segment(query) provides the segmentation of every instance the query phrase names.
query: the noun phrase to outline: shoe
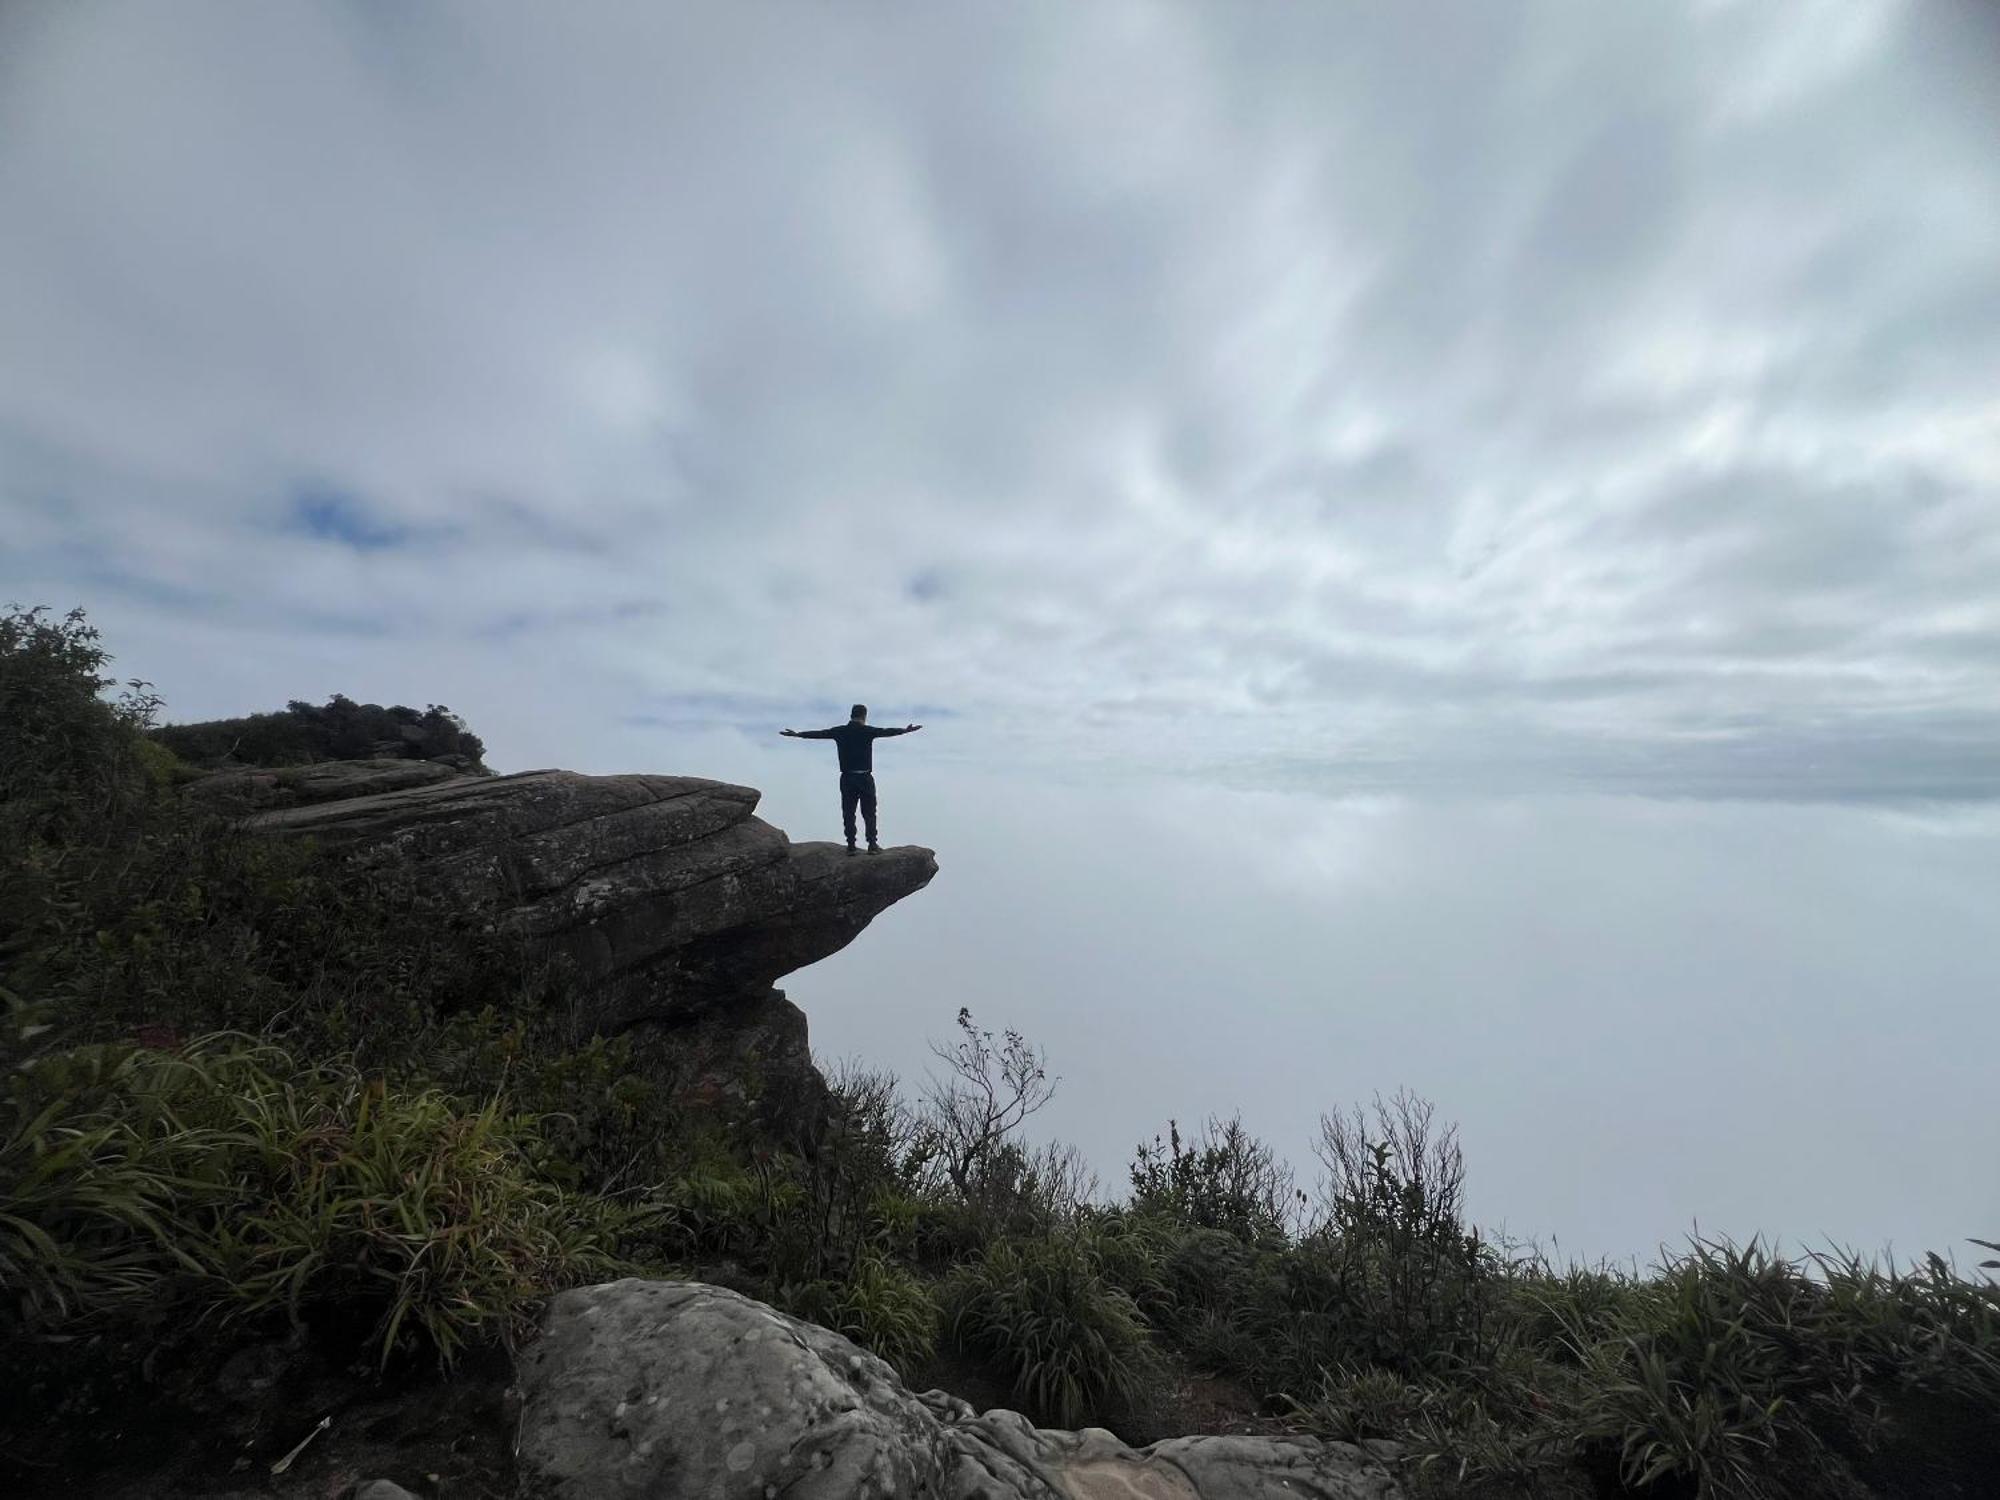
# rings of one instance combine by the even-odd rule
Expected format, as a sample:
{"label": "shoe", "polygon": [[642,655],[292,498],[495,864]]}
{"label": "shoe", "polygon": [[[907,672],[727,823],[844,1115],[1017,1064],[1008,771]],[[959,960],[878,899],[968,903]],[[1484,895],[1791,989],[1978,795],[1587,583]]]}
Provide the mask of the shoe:
{"label": "shoe", "polygon": [[870,854],[879,854],[882,850],[879,843],[871,841],[867,847]]}
{"label": "shoe", "polygon": [[855,844],[850,843],[846,845],[846,852],[848,856],[852,857],[858,854],[858,850]]}

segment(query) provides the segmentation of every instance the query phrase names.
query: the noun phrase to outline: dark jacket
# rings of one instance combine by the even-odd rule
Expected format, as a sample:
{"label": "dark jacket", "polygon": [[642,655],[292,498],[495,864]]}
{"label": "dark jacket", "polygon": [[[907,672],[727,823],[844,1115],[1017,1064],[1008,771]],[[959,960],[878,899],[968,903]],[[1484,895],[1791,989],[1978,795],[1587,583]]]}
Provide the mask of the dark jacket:
{"label": "dark jacket", "polygon": [[799,732],[796,737],[807,739],[832,739],[837,745],[841,773],[872,773],[872,743],[877,738],[898,736],[910,732],[903,728],[879,727],[851,721],[838,726],[819,730]]}

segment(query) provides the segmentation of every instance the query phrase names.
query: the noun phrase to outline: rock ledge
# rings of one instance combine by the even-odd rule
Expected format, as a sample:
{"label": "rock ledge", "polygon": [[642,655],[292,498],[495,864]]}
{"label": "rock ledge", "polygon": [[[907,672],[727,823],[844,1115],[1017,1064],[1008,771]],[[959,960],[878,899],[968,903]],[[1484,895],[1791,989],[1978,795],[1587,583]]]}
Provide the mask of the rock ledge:
{"label": "rock ledge", "polygon": [[[701,778],[648,775],[592,776],[552,769],[492,777],[464,776],[382,791],[379,768],[322,769],[317,784],[369,787],[366,793],[253,814],[251,825],[278,837],[310,837],[359,861],[392,856],[410,861],[421,879],[470,910],[486,911],[503,930],[539,942],[572,965],[567,989],[578,1034],[636,1033],[642,1050],[692,1061],[754,1058],[761,1073],[792,1076],[795,1088],[812,1092],[803,1018],[772,986],[779,978],[842,949],[887,907],[927,885],[937,871],[933,851],[908,845],[854,858],[832,843],[795,843],[753,814],[760,796],[754,789]],[[796,1124],[812,1111],[794,1099],[774,1106]]]}

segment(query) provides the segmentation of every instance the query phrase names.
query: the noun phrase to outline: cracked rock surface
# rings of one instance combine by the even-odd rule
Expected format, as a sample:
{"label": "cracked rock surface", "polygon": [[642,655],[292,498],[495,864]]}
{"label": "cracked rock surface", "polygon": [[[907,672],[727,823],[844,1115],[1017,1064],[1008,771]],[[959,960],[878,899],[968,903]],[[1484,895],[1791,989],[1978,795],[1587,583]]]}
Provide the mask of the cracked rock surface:
{"label": "cracked rock surface", "polygon": [[980,1413],[942,1392],[908,1392],[890,1367],[840,1336],[727,1290],[698,1283],[628,1279],[562,1293],[548,1307],[542,1337],[522,1358],[518,1379],[524,1396],[517,1453],[524,1494],[542,1500],[663,1500],[680,1496],[760,1500],[1137,1500],[1401,1500],[1384,1467],[1354,1446],[1302,1438],[1187,1437],[1132,1450],[1101,1429],[1067,1432],[1036,1428],[1015,1412]]}
{"label": "cracked rock surface", "polygon": [[[380,791],[381,778],[356,772],[344,779],[366,793],[261,812],[250,823],[275,837],[310,837],[355,859],[405,857],[428,886],[492,916],[502,929],[544,944],[571,964],[566,990],[579,1033],[632,1033],[640,1049],[714,1089],[742,1088],[746,1076],[771,1086],[757,1108],[796,1126],[810,1118],[817,1077],[811,1070],[803,1015],[771,987],[780,977],[842,949],[887,907],[927,885],[937,870],[933,851],[909,845],[851,859],[837,843],[797,843],[753,815],[760,795],[750,788],[695,777],[584,774],[547,769],[495,777],[461,777]],[[342,780],[337,762],[320,776],[329,785]]]}
{"label": "cracked rock surface", "polygon": [[335,848],[394,850],[413,859],[428,880],[472,903],[493,903],[507,928],[556,942],[577,964],[591,1028],[608,1031],[720,1000],[755,996],[785,974],[845,947],[881,910],[926,885],[937,870],[933,852],[910,845],[851,860],[836,843],[793,843],[778,829],[753,816],[759,793],[749,788],[696,778],[647,775],[591,776],[551,769],[490,778],[467,778],[263,813],[253,824],[277,835],[310,835]]}

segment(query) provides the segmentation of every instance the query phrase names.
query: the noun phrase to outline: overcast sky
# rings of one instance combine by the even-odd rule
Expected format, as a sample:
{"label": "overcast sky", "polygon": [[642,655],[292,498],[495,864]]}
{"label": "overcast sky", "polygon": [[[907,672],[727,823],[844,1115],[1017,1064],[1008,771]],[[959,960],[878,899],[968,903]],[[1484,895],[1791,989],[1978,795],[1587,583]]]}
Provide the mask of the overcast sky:
{"label": "overcast sky", "polygon": [[1692,1227],[1912,1250],[2000,1230],[1991,1069],[2000,1030],[2000,301],[2000,11],[1972,0],[1137,4],[21,4],[0,6],[0,599],[83,605],[184,719],[326,696],[450,704],[486,738],[495,766],[702,773],[766,788],[766,814],[800,838],[836,833],[831,766],[773,731],[832,720],[855,697],[927,731],[882,751],[886,835],[939,849],[938,883],[791,986],[823,1046],[914,1073],[961,1001],[1044,1042],[1067,1082],[1043,1124],[1084,1144],[1108,1178],[1165,1119],[1238,1108],[1301,1161],[1317,1110],[1408,1083],[1464,1125],[1478,1215],[1586,1254],[1644,1255]]}

